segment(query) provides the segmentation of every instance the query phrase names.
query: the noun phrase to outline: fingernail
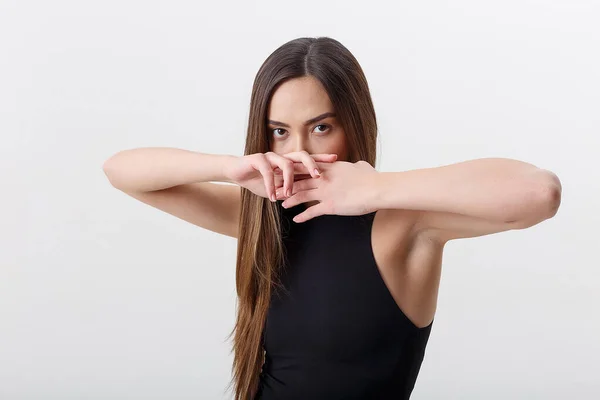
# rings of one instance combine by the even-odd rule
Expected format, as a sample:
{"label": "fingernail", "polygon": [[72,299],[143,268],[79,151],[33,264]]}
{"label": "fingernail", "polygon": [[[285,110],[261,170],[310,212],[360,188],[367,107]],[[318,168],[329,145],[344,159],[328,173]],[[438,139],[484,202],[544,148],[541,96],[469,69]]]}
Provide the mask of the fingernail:
{"label": "fingernail", "polygon": [[286,193],[287,197],[290,197],[291,195],[291,191],[289,188]]}
{"label": "fingernail", "polygon": [[274,202],[276,201],[275,195],[273,193],[271,196],[271,201]]}
{"label": "fingernail", "polygon": [[317,170],[319,169],[314,169],[314,173],[318,176],[320,175],[319,171]]}

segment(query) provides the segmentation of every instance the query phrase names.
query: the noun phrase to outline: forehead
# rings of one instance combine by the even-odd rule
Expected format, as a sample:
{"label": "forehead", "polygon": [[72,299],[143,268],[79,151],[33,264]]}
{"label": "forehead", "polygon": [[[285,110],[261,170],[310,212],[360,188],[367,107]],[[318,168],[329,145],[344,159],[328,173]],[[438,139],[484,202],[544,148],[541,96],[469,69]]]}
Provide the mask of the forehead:
{"label": "forehead", "polygon": [[276,89],[271,98],[268,109],[268,118],[276,120],[293,122],[294,120],[303,121],[322,113],[330,111],[335,111],[327,93],[319,81],[312,77],[303,77],[292,79],[284,82]]}

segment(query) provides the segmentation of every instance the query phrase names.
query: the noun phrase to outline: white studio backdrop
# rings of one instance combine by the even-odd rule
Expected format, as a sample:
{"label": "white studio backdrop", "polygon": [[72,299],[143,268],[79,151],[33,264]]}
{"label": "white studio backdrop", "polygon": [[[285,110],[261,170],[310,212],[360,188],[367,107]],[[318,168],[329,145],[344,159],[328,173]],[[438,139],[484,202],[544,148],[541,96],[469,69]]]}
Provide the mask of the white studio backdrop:
{"label": "white studio backdrop", "polygon": [[475,0],[406,2],[362,1],[247,2],[115,1],[0,1],[0,298],[0,400],[231,399],[225,388],[230,379],[231,343],[225,339],[233,327],[235,312],[235,240],[192,225],[139,202],[111,187],[102,170],[103,161],[118,151],[132,147],[167,146],[212,153],[242,155],[252,82],[263,60],[282,43],[300,36],[330,36],[342,42],[360,61],[369,82],[379,122],[378,171],[400,171],[493,156],[516,158],[554,171],[563,183],[562,206],[555,217],[529,229],[451,242],[446,247],[437,315],[412,399],[600,399],[600,338],[598,237],[600,177],[600,2],[576,0],[480,2]]}

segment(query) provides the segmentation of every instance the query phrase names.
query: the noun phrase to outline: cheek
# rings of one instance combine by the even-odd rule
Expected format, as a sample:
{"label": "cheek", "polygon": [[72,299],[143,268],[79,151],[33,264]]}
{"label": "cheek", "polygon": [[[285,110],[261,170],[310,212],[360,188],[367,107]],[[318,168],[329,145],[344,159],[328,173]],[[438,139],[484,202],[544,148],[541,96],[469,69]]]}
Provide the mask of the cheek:
{"label": "cheek", "polygon": [[338,160],[342,161],[346,161],[348,157],[348,147],[345,135],[342,136],[342,137],[338,139],[334,145],[335,149],[334,153],[338,154]]}
{"label": "cheek", "polygon": [[270,144],[270,151],[271,151],[279,155],[283,155],[290,152],[294,151],[295,150],[290,150],[289,143],[287,145],[285,141],[281,141],[277,142],[274,142]]}

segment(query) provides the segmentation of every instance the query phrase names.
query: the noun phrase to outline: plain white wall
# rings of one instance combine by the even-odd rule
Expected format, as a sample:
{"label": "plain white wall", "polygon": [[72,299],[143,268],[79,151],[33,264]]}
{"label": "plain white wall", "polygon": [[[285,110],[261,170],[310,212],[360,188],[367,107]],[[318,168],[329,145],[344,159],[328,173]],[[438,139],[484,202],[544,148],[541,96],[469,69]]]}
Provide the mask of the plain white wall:
{"label": "plain white wall", "polygon": [[489,156],[517,158],[554,171],[563,183],[562,205],[556,217],[529,229],[452,242],[446,248],[437,315],[413,399],[600,399],[600,339],[598,235],[600,128],[600,6],[598,1],[566,0],[380,2],[338,1],[269,2],[1,1],[0,6],[0,221],[0,399],[226,399],[232,357],[226,337],[233,327],[235,308],[234,275],[236,240],[201,229],[141,203],[112,188],[101,170],[104,160],[121,149],[148,146],[170,146],[210,153],[242,155],[252,81],[263,60],[279,45],[299,36],[332,36],[349,48],[362,65],[370,84],[380,126],[379,171],[396,171],[440,165]]}

